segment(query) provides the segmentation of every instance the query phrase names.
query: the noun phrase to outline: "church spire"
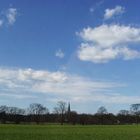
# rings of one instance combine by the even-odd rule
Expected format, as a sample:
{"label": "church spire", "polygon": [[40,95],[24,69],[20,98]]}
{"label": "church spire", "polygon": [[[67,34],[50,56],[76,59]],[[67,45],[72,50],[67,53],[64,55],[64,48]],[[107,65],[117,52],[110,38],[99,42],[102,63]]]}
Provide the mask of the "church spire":
{"label": "church spire", "polygon": [[68,114],[71,112],[70,103],[69,101],[68,106]]}
{"label": "church spire", "polygon": [[70,117],[71,113],[70,102],[68,104],[67,117],[69,123],[70,121]]}

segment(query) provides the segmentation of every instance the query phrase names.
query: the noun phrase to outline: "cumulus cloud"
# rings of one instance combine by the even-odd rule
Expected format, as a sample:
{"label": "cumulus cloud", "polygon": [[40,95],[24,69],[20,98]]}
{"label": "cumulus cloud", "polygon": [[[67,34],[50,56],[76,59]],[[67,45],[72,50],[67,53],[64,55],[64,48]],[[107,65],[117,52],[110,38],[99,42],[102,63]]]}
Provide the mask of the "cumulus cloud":
{"label": "cumulus cloud", "polygon": [[121,6],[117,6],[113,9],[107,9],[105,10],[104,19],[106,20],[110,19],[115,16],[123,14],[125,12],[125,8]]}
{"label": "cumulus cloud", "polygon": [[82,43],[84,44],[81,44],[81,46],[78,52],[78,57],[79,55],[80,60],[86,61],[90,61],[96,63],[103,63],[107,62],[111,59],[115,59],[117,57],[118,53],[118,51],[116,50],[111,49],[113,48],[103,49],[97,46],[92,46],[86,43]]}
{"label": "cumulus cloud", "polygon": [[[52,72],[45,70],[22,69],[16,69],[0,68],[0,96],[8,98],[6,97],[21,99],[29,98],[30,99],[37,98],[36,94],[34,95],[32,94],[36,93],[41,94],[46,97],[46,99],[51,101],[62,100],[68,100],[74,102],[90,102],[88,101],[103,102],[108,103],[109,101],[113,103],[126,103],[125,99],[127,99],[131,97],[127,96],[113,94],[115,91],[115,89],[122,88],[126,86],[125,84],[112,82],[99,81],[95,81],[91,79],[87,78],[77,75],[70,74],[63,72],[58,71],[56,72]],[[136,97],[138,98],[132,96],[133,101],[137,101],[140,100],[140,97]],[[119,98],[122,99],[123,96],[123,100],[114,100]],[[112,94],[107,94],[110,93]]]}
{"label": "cumulus cloud", "polygon": [[9,24],[12,25],[15,23],[17,15],[17,9],[15,8],[9,8],[7,11],[6,16]]}
{"label": "cumulus cloud", "polygon": [[116,25],[102,25],[94,28],[88,27],[89,28],[84,28],[81,32],[77,33],[82,39],[83,41],[83,43],[81,43],[78,53],[78,57],[82,60],[87,61],[91,61],[97,63],[104,63],[114,59],[123,58],[121,59],[128,60],[138,58],[140,57],[140,52],[139,52],[136,50],[132,49],[130,44],[136,44],[140,43],[140,28],[130,27],[132,26]]}
{"label": "cumulus cloud", "polygon": [[56,51],[55,55],[56,57],[63,58],[65,56],[64,51],[63,53],[61,49],[60,49]]}
{"label": "cumulus cloud", "polygon": [[84,28],[79,34],[80,36],[83,40],[92,42],[99,45],[103,47],[111,47],[117,45],[121,45],[129,43],[135,43],[140,42],[140,28],[130,27],[132,26],[116,25],[108,25],[104,24],[102,25],[94,28],[88,27],[89,28]]}

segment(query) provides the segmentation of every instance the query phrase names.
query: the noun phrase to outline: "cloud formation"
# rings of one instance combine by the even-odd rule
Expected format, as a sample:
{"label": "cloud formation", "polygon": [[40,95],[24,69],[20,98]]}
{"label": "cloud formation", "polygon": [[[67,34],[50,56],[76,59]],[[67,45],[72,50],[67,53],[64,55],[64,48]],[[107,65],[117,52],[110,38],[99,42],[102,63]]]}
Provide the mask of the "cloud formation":
{"label": "cloud formation", "polygon": [[132,49],[131,45],[129,44],[136,44],[140,43],[140,28],[130,27],[132,26],[116,25],[107,25],[105,24],[94,28],[88,27],[89,28],[84,28],[81,32],[77,33],[82,39],[83,41],[80,46],[78,53],[78,56],[80,60],[86,61],[90,61],[96,63],[104,63],[114,59],[119,59],[128,60],[138,58],[140,57],[140,52],[136,50]]}
{"label": "cloud formation", "polygon": [[8,22],[8,24],[13,25],[15,23],[17,15],[17,9],[15,8],[9,8],[7,11],[6,15]]}
{"label": "cloud formation", "polygon": [[125,8],[121,6],[117,6],[113,9],[106,9],[104,15],[104,19],[106,20],[110,19],[115,16],[121,15],[125,12]]}
{"label": "cloud formation", "polygon": [[5,26],[15,25],[13,24],[15,23],[17,18],[18,12],[16,8],[10,8],[6,10],[3,12],[2,10],[1,13],[2,13],[0,17],[0,27]]}
{"label": "cloud formation", "polygon": [[118,94],[113,94],[117,88],[122,88],[126,86],[125,84],[117,83],[113,82],[97,81],[92,80],[88,78],[83,77],[58,71],[56,72],[52,72],[45,70],[22,69],[16,69],[0,68],[0,97],[23,99],[32,99],[37,98],[36,94],[34,96],[34,92],[35,93],[42,94],[46,100],[52,101],[52,102],[60,100],[75,102],[75,103],[80,102],[89,102],[89,101],[93,102],[114,103],[130,103],[140,101],[140,97],[132,96],[126,96]]}
{"label": "cloud formation", "polygon": [[[93,80],[87,78],[58,71],[56,72],[51,72],[44,70],[23,69],[12,69],[0,68],[0,96],[4,96],[4,94],[7,98],[8,94],[11,94],[8,96],[13,97],[22,98],[28,98],[27,97],[31,98],[30,93],[39,93],[50,97],[50,96],[54,96],[55,100],[57,98],[73,100],[73,101],[77,100],[81,98],[87,98],[87,100],[89,96],[93,97],[98,93],[103,93],[111,91],[114,88],[120,87],[124,86],[124,85],[112,82],[93,81]],[[24,96],[24,92],[29,94],[27,95],[25,94],[25,97]],[[22,97],[21,95],[20,93],[22,93]],[[19,96],[16,95],[20,94],[19,95]]]}
{"label": "cloud formation", "polygon": [[56,51],[55,55],[56,57],[63,58],[65,56],[64,51],[63,53],[61,49],[60,49]]}

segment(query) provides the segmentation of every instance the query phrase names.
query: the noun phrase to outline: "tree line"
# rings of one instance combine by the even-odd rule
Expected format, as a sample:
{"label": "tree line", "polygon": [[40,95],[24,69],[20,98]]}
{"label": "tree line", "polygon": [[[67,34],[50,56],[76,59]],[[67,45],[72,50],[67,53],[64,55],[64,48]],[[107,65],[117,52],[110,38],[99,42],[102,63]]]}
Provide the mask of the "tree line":
{"label": "tree line", "polygon": [[35,124],[33,123],[39,124],[56,123],[60,123],[62,126],[64,123],[76,125],[74,124],[88,125],[92,124],[99,125],[97,124],[104,125],[125,124],[139,124],[140,122],[140,104],[133,104],[130,106],[130,110],[121,110],[117,113],[119,114],[108,113],[107,109],[103,106],[99,107],[96,113],[94,114],[88,114],[84,113],[80,114],[70,108],[70,102],[67,106],[66,102],[60,101],[59,101],[51,114],[49,111],[49,109],[41,104],[37,103],[30,104],[28,108],[27,109],[23,109],[16,107],[0,106],[0,123],[7,124],[11,123],[20,124]]}

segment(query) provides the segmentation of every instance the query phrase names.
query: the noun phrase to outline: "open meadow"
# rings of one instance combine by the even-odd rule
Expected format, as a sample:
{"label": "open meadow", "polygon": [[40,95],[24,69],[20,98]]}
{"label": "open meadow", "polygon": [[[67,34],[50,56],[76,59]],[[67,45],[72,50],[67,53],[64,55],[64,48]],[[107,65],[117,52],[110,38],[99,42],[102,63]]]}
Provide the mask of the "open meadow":
{"label": "open meadow", "polygon": [[66,125],[62,126],[58,125],[0,125],[0,140],[140,140],[140,126],[134,125],[123,125],[125,126],[120,125],[116,125],[104,126],[100,125],[90,126],[82,126],[78,125],[74,126],[70,125]]}

